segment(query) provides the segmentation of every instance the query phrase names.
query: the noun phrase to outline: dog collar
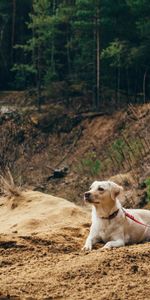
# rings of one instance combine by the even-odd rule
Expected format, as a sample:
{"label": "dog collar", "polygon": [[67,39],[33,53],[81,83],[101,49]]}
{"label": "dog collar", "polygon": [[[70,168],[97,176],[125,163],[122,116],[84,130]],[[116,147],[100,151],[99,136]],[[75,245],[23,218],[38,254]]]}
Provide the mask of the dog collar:
{"label": "dog collar", "polygon": [[119,208],[118,210],[114,212],[110,215],[107,217],[100,217],[103,219],[110,220],[116,217],[119,211]]}

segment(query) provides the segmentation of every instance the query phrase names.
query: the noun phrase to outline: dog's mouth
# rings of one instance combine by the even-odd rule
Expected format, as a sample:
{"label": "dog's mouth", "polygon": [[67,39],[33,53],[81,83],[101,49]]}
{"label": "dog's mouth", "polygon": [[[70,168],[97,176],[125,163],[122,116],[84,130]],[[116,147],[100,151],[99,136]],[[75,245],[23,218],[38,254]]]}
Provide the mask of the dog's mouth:
{"label": "dog's mouth", "polygon": [[97,201],[92,200],[94,199],[88,198],[84,196],[84,201],[89,203],[92,204],[99,204],[99,202]]}
{"label": "dog's mouth", "polygon": [[91,199],[84,197],[84,201],[87,202],[92,203],[93,201]]}

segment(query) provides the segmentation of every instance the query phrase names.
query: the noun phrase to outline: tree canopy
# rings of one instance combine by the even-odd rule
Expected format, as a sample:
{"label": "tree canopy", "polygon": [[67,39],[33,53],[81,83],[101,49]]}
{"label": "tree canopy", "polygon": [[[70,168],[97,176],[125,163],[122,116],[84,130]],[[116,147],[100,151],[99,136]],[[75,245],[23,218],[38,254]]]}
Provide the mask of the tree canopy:
{"label": "tree canopy", "polygon": [[40,96],[42,88],[48,89],[50,93],[56,85],[60,87],[62,98],[72,97],[77,94],[83,95],[89,94],[93,100],[93,107],[99,108],[105,102],[105,98],[109,97],[105,91],[112,91],[110,102],[114,96],[116,105],[121,105],[121,93],[126,95],[127,102],[138,101],[148,101],[150,94],[150,63],[149,59],[150,47],[150,4],[149,0],[37,0],[1,0],[0,5],[0,89],[23,89],[36,87]]}

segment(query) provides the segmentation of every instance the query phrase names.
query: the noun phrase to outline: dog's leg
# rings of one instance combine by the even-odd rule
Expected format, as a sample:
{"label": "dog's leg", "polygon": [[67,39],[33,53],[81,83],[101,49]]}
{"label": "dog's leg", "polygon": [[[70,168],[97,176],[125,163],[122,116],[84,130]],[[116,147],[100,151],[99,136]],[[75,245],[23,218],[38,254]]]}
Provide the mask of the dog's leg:
{"label": "dog's leg", "polygon": [[90,251],[92,250],[92,246],[99,240],[100,240],[100,237],[98,236],[96,231],[94,227],[92,225],[90,231],[90,232],[86,240],[84,247],[83,246],[82,250]]}
{"label": "dog's leg", "polygon": [[110,241],[105,244],[102,248],[103,249],[108,249],[116,247],[120,247],[125,245],[125,243],[123,239],[119,239],[115,241]]}
{"label": "dog's leg", "polygon": [[83,248],[82,249],[82,250],[91,251],[92,250],[92,246],[96,243],[97,239],[90,236],[90,233]]}

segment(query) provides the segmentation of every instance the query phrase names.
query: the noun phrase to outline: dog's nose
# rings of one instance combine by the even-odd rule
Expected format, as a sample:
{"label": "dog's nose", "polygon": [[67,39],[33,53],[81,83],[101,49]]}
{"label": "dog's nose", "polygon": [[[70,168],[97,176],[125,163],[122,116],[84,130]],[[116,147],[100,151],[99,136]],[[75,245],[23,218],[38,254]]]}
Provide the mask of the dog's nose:
{"label": "dog's nose", "polygon": [[85,192],[84,196],[85,196],[86,199],[89,199],[91,195],[91,193],[89,192]]}

